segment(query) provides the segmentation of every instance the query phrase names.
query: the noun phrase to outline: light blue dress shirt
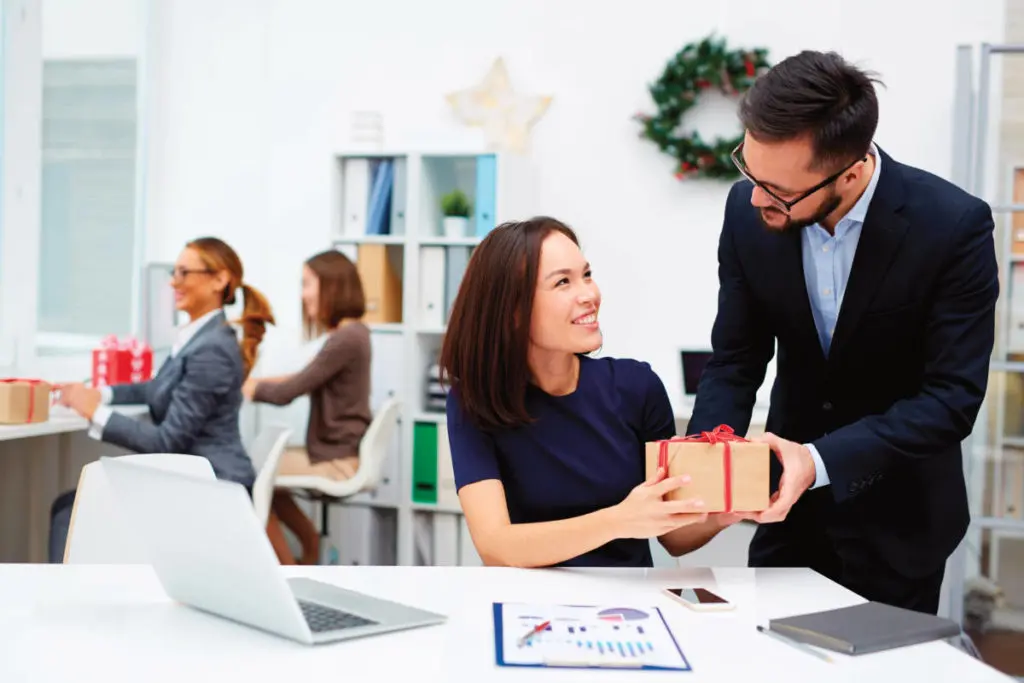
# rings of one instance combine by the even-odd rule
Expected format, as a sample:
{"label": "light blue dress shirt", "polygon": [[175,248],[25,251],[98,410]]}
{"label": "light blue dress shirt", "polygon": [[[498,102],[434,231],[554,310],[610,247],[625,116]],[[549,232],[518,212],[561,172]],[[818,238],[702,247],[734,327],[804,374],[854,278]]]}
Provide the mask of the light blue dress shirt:
{"label": "light blue dress shirt", "polygon": [[[823,351],[827,358],[865,217],[879,180],[881,159],[873,144],[870,151],[874,158],[875,164],[872,177],[866,189],[855,205],[837,224],[833,235],[817,223],[803,229],[801,234],[803,269],[813,317]],[[817,488],[831,483],[820,454],[812,444],[807,444],[815,464],[816,479],[811,488]]]}

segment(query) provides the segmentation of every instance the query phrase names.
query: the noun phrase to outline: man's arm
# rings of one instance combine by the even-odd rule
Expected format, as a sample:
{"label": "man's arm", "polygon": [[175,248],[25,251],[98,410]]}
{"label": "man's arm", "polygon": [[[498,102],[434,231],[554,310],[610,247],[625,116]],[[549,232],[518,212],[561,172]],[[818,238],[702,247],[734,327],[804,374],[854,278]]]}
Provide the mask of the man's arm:
{"label": "man's arm", "polygon": [[994,246],[992,213],[987,205],[979,204],[964,214],[956,233],[957,242],[945,264],[935,291],[922,350],[926,360],[921,386],[917,394],[894,404],[883,414],[869,416],[836,430],[813,442],[827,470],[835,498],[840,501],[850,495],[851,484],[876,474],[903,460],[925,458],[941,452],[965,439],[971,432],[987,388],[990,358],[994,343],[995,307],[999,292],[998,269]]}
{"label": "man's arm", "polygon": [[774,353],[774,336],[753,302],[749,285],[742,270],[734,244],[734,230],[730,225],[736,212],[734,204],[741,199],[747,185],[741,183],[734,186],[729,196],[718,247],[719,277],[718,309],[711,336],[713,354],[702,374],[695,404],[687,429],[688,435],[711,430],[720,424],[727,424],[741,434],[745,434],[750,422],[757,391],[763,382],[768,364]]}

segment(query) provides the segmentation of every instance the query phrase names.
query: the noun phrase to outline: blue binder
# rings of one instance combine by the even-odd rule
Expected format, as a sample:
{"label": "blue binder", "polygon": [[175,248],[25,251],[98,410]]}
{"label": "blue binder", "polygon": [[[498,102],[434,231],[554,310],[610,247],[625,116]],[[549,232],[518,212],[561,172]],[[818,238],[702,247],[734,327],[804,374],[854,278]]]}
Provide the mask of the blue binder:
{"label": "blue binder", "polygon": [[476,236],[483,238],[495,227],[496,215],[496,198],[497,166],[495,154],[479,155],[476,160],[476,177],[474,218]]}
{"label": "blue binder", "polygon": [[[693,671],[659,609],[654,609],[668,637],[674,657],[678,655],[677,664],[667,665],[651,665],[629,659],[629,653],[623,653],[620,661],[611,660],[599,663],[592,663],[566,661],[562,662],[523,663],[508,661],[504,649],[503,616],[504,603],[493,603],[493,615],[495,646],[495,662],[499,666],[534,668],[607,669],[681,671]],[[608,651],[612,651],[613,643],[608,643]],[[621,643],[615,643],[621,653]],[[635,611],[623,608],[626,612]],[[599,647],[603,644],[598,642]]]}

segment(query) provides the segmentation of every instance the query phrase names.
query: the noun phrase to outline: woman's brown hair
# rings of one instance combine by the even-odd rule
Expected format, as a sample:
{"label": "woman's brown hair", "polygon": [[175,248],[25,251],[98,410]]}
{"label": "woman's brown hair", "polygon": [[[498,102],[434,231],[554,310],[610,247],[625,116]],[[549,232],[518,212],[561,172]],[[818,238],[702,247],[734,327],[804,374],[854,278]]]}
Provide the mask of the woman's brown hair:
{"label": "woman's brown hair", "polygon": [[247,378],[256,360],[257,348],[263,339],[267,324],[274,324],[274,319],[270,305],[264,295],[243,281],[244,271],[241,260],[233,249],[223,241],[215,237],[203,237],[189,242],[186,246],[195,250],[208,268],[214,271],[226,271],[229,276],[229,281],[223,292],[223,304],[230,305],[236,303],[236,291],[241,288],[243,297],[243,313],[238,322],[242,328],[243,334],[240,345],[243,362],[244,376]]}
{"label": "woman's brown hair", "polygon": [[319,281],[318,311],[315,319],[310,317],[303,306],[303,319],[306,336],[311,337],[335,328],[345,319],[358,319],[364,316],[366,308],[365,294],[357,268],[350,259],[337,250],[329,250],[316,254],[304,263],[317,277]]}
{"label": "woman's brown hair", "polygon": [[548,234],[558,231],[578,245],[578,239],[572,229],[556,219],[541,216],[520,222],[507,222],[493,229],[475,249],[469,262],[452,309],[440,356],[441,380],[450,384],[465,414],[479,429],[490,430],[516,427],[532,421],[524,403],[531,374],[528,365],[529,334],[542,244]]}

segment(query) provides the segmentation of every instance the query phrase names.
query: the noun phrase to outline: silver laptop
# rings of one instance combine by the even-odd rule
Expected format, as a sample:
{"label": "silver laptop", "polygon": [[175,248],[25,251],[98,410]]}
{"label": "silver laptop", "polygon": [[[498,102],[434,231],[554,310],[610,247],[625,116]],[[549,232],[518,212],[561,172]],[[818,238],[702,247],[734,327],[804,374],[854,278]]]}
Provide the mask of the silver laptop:
{"label": "silver laptop", "polygon": [[185,605],[306,644],[318,644],[443,623],[444,616],[309,579],[285,577],[265,531],[257,519],[247,491],[238,483],[204,479],[106,457],[100,459],[119,508],[144,543],[151,563],[168,596]]}

